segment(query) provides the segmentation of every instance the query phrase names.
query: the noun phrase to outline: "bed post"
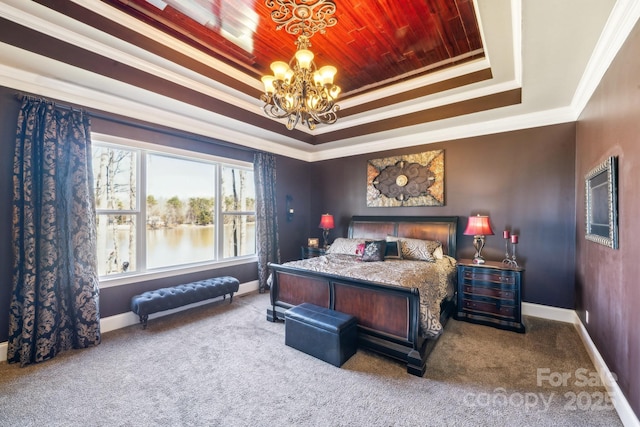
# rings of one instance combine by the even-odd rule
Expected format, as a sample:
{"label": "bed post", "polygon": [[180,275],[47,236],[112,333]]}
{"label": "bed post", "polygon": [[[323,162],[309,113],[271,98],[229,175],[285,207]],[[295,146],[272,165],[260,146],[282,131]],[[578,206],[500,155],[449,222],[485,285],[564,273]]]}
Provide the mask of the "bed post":
{"label": "bed post", "polygon": [[408,353],[407,360],[407,373],[421,377],[423,376],[426,370],[426,356],[420,355],[422,354],[418,351],[414,349]]}

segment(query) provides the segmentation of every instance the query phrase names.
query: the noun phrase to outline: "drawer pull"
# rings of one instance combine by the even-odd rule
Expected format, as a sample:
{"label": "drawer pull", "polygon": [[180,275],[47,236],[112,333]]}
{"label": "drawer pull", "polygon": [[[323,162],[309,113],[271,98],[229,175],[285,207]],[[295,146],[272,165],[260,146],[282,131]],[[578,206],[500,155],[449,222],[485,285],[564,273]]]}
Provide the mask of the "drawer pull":
{"label": "drawer pull", "polygon": [[465,293],[473,295],[478,295],[494,297],[505,299],[515,299],[515,291],[497,289],[493,288],[478,287],[474,287],[471,285],[467,285],[465,284],[463,288]]}
{"label": "drawer pull", "polygon": [[486,281],[498,283],[515,284],[514,276],[510,275],[502,275],[497,273],[493,274],[489,273],[480,273],[464,271],[464,279],[471,281]]}

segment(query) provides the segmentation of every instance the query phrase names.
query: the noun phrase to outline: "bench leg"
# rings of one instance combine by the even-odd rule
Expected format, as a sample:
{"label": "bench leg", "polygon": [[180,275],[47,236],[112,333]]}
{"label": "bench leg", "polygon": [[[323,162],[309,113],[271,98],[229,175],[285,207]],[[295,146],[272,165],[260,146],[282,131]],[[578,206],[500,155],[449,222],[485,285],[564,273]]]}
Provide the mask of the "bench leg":
{"label": "bench leg", "polygon": [[144,314],[146,315],[139,315],[140,321],[143,325],[143,329],[146,329],[148,320],[148,314]]}
{"label": "bench leg", "polygon": [[231,292],[230,295],[230,304],[232,303],[233,299],[233,292]]}

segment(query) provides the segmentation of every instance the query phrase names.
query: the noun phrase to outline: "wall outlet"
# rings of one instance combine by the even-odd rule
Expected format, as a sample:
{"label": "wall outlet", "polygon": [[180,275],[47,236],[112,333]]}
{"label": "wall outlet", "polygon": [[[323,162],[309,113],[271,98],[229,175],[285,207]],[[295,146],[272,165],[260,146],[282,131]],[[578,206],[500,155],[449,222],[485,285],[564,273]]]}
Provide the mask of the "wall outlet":
{"label": "wall outlet", "polygon": [[585,318],[586,324],[589,324],[589,312],[587,309],[585,312]]}

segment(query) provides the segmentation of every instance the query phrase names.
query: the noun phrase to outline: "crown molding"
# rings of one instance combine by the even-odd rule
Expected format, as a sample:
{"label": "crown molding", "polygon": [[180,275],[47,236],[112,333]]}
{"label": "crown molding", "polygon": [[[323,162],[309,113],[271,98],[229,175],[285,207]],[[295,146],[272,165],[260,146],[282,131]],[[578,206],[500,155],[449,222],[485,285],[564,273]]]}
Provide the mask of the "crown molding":
{"label": "crown molding", "polygon": [[571,105],[576,114],[574,119],[578,119],[617,54],[640,18],[640,0],[617,0],[592,54],[574,95]]}
{"label": "crown molding", "polygon": [[[103,82],[102,87],[108,88],[109,92],[81,86],[70,81],[66,81],[32,72],[26,68],[17,68],[7,65],[3,58],[35,57],[42,66],[52,68],[56,66],[70,69],[74,68],[64,64],[60,64],[48,58],[40,57],[30,52],[26,52],[4,43],[0,43],[0,84],[23,92],[35,94],[96,110],[164,126],[168,124],[175,129],[233,143],[241,146],[294,158],[305,161],[310,161],[310,153],[292,145],[301,143],[291,138],[286,138],[212,112],[181,103],[171,99],[98,76],[94,76],[98,82]],[[116,88],[129,93],[129,98],[114,94]],[[68,74],[73,75],[71,69]]]}

